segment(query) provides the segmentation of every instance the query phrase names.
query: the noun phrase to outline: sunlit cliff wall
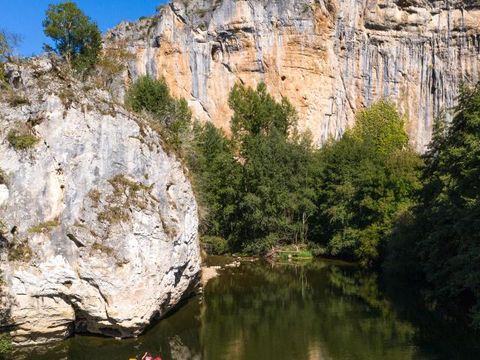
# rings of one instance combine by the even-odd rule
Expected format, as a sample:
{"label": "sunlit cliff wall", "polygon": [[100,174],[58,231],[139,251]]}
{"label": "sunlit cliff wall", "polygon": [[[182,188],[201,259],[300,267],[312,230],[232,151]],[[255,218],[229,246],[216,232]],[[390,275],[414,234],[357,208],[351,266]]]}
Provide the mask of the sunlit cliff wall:
{"label": "sunlit cliff wall", "polygon": [[353,123],[355,112],[381,98],[389,98],[397,104],[400,111],[408,117],[408,129],[412,143],[418,151],[423,151],[430,140],[433,123],[436,115],[453,107],[461,83],[473,83],[479,81],[480,63],[480,1],[432,0],[272,0],[248,1],[236,0],[177,1],[162,7],[154,18],[143,19],[136,23],[123,23],[107,34],[107,42],[124,41],[135,56],[129,67],[129,77],[133,79],[144,73],[165,78],[175,95],[187,98],[196,116],[227,129],[231,113],[228,104],[228,92],[236,82],[252,85],[264,81],[273,95],[288,97],[298,110],[300,129],[309,129],[318,143],[324,142],[331,136],[338,137]]}

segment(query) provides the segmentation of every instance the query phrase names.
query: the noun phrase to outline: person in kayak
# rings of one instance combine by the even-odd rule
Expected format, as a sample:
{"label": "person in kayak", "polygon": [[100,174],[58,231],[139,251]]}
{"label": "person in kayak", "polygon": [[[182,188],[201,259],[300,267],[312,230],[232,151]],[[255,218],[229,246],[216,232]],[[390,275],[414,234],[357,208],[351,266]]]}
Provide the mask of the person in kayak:
{"label": "person in kayak", "polygon": [[157,357],[153,358],[147,351],[143,356],[141,360],[163,360],[159,357]]}

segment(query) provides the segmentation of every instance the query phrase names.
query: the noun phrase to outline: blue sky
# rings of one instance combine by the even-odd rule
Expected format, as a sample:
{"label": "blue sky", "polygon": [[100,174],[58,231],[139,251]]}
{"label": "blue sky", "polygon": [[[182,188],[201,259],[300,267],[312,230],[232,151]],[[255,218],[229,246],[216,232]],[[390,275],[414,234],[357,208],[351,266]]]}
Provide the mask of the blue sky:
{"label": "blue sky", "polygon": [[[10,32],[18,34],[22,36],[22,42],[18,50],[21,55],[28,56],[42,52],[42,46],[47,40],[43,33],[42,24],[48,4],[62,2],[53,0],[0,0],[0,29]],[[89,17],[96,21],[102,31],[104,31],[114,26],[123,20],[135,20],[142,16],[154,15],[156,6],[165,2],[165,0],[77,0],[76,3]]]}

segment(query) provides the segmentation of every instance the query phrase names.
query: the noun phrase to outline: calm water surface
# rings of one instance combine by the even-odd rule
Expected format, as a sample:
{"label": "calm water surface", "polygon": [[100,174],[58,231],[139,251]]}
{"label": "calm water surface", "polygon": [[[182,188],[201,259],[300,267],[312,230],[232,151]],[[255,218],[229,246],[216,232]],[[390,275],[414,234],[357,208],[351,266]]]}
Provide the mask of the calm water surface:
{"label": "calm water surface", "polygon": [[[58,359],[127,359],[137,357],[147,351],[164,359],[273,359],[278,360],[369,359],[480,359],[480,352],[473,335],[461,331],[451,324],[441,322],[415,302],[418,297],[408,284],[398,284],[394,289],[381,289],[376,275],[363,273],[357,267],[329,261],[316,261],[303,265],[273,265],[263,261],[242,263],[239,268],[222,270],[221,275],[208,283],[203,295],[192,298],[174,313],[153,327],[141,338],[120,341],[106,338],[78,336],[53,346],[28,348],[14,354],[15,359],[53,360]],[[209,258],[210,263],[223,260],[219,258]]]}

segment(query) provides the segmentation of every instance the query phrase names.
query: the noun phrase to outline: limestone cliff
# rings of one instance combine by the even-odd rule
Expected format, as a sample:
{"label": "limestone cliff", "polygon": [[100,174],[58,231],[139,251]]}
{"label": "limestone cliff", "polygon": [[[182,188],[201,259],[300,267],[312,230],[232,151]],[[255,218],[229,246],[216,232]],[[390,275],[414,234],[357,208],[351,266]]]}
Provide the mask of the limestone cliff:
{"label": "limestone cliff", "polygon": [[9,330],[17,343],[40,343],[64,338],[75,332],[87,332],[121,337],[137,335],[154,319],[163,316],[196,286],[200,267],[197,227],[197,208],[190,184],[180,163],[164,151],[160,137],[141,120],[113,102],[108,94],[73,79],[50,59],[35,59],[19,64],[7,64],[6,73],[10,86],[0,90],[0,184],[1,328]]}
{"label": "limestone cliff", "polygon": [[339,136],[354,120],[355,112],[380,98],[391,98],[409,119],[408,128],[413,145],[421,152],[430,140],[433,120],[442,110],[448,110],[454,105],[460,84],[478,81],[480,68],[480,0],[264,0],[254,1],[232,0],[183,0],[164,6],[154,18],[141,20],[137,23],[123,23],[106,35],[109,43],[121,42],[127,44],[136,57],[130,64],[129,77],[134,78],[143,73],[165,77],[174,94],[188,99],[196,116],[228,129],[230,113],[227,103],[228,92],[236,81],[252,86],[263,80],[274,95],[288,97],[299,111],[301,128],[311,130],[315,139],[322,143],[330,136]]}

